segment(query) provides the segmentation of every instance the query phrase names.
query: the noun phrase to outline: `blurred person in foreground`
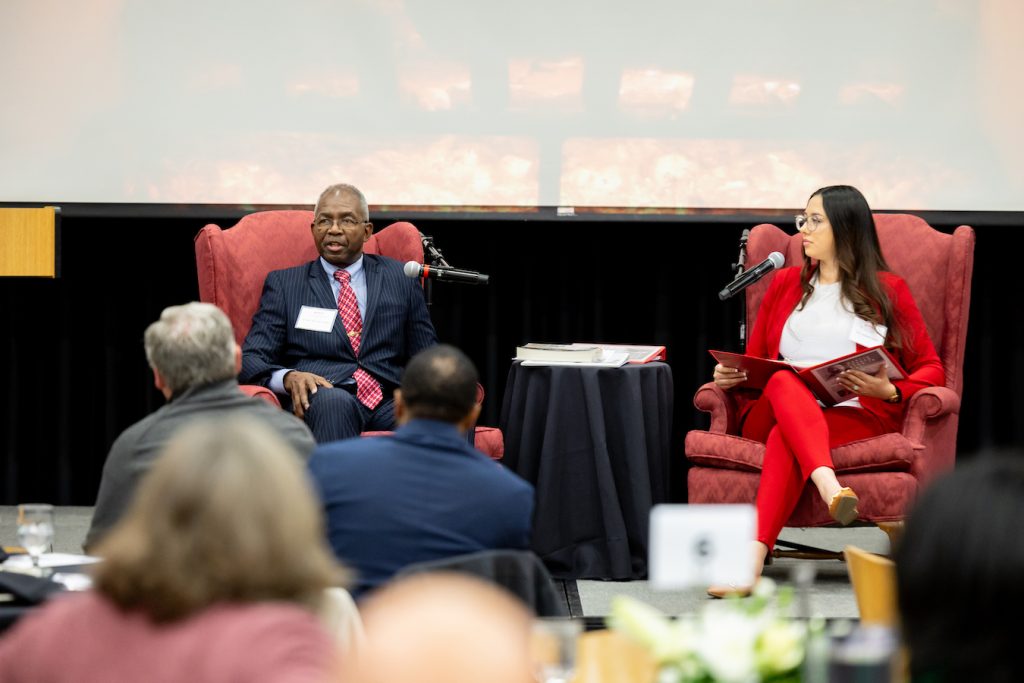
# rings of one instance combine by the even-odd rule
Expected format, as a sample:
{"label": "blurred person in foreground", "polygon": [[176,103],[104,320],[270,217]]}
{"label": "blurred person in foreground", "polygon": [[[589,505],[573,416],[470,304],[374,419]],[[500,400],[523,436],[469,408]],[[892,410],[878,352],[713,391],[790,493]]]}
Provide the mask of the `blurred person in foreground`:
{"label": "blurred person in foreground", "polygon": [[173,438],[143,482],[127,514],[95,550],[105,560],[95,566],[93,590],[58,596],[20,621],[0,642],[0,681],[7,683],[63,682],[86,683],[208,681],[319,682],[338,671],[336,643],[317,618],[327,588],[341,584],[346,578],[323,541],[322,522],[302,467],[288,446],[271,430],[249,418],[233,417],[218,422],[204,421],[185,428]]}
{"label": "blurred person in foreground", "polygon": [[419,352],[408,364],[393,398],[399,427],[392,436],[351,439],[318,446],[308,465],[326,512],[328,537],[336,556],[356,572],[355,596],[381,584],[407,565],[486,550],[529,548],[534,488],[523,479],[468,445],[465,434],[475,422],[481,408],[476,402],[477,372],[469,358],[452,345],[436,345]]}
{"label": "blurred person in foreground", "polygon": [[532,683],[530,656],[530,636],[532,615],[524,605],[504,590],[471,576],[445,572],[413,575],[383,587],[361,604],[366,639],[357,656],[345,660],[342,680],[349,683]]}
{"label": "blurred person in foreground", "polygon": [[92,520],[84,545],[89,552],[121,517],[129,504],[141,479],[148,471],[173,434],[184,425],[197,418],[219,418],[241,414],[248,415],[269,426],[303,458],[308,458],[315,445],[312,435],[302,421],[260,399],[247,396],[240,389],[236,378],[241,362],[241,351],[235,340],[230,321],[220,309],[209,303],[192,302],[165,308],[159,319],[146,329],[144,340],[146,357],[152,369],[155,387],[167,398],[167,404],[125,430],[114,442],[105,462]]}
{"label": "blurred person in foreground", "polygon": [[1020,632],[1012,624],[1024,611],[1024,539],[1019,526],[1024,514],[1024,452],[1011,455],[982,456],[935,480],[920,496],[907,517],[905,532],[895,549],[898,601],[903,637],[909,651],[911,679],[917,682],[956,683],[968,681],[1005,682],[1021,680]]}

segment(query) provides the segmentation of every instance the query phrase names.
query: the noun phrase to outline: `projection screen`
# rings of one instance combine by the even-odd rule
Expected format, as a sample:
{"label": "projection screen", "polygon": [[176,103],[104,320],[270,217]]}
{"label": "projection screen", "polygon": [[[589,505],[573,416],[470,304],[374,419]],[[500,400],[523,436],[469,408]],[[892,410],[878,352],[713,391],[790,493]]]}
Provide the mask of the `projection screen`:
{"label": "projection screen", "polygon": [[374,205],[432,207],[588,207],[764,209],[801,206],[809,191],[832,182],[858,185],[878,209],[1024,211],[1024,40],[1024,4],[1011,0],[776,0],[493,1],[483,0],[294,0],[286,3],[255,0],[4,0],[0,5],[0,201],[201,204],[309,204],[323,186],[341,181],[357,184]]}

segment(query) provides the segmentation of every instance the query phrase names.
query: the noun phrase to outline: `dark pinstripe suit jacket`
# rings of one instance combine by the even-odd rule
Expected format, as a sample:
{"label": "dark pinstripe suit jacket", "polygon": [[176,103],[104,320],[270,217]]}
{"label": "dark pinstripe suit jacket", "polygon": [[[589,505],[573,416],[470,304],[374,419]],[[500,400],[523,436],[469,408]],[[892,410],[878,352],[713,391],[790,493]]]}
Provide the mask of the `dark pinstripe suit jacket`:
{"label": "dark pinstripe suit jacket", "polygon": [[[336,385],[350,378],[358,365],[339,315],[330,333],[296,329],[295,324],[302,306],[336,309],[337,305],[326,273],[318,259],[306,264],[269,273],[265,282],[259,307],[243,346],[242,368],[239,376],[240,382],[266,385],[275,369],[289,368],[321,375]],[[402,370],[410,357],[421,350],[437,343],[436,334],[428,313],[423,292],[417,280],[406,277],[398,261],[377,255],[363,254],[367,289],[366,311],[358,364],[381,382],[388,397],[390,389],[399,384]]]}

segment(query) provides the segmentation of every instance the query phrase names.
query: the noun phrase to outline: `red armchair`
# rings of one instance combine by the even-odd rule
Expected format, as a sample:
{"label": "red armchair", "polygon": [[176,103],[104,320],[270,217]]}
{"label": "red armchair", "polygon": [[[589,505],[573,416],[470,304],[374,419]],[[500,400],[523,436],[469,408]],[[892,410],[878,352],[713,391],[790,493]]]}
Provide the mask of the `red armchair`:
{"label": "red armchair", "polygon": [[[882,252],[891,269],[906,281],[916,301],[945,370],[946,386],[920,390],[909,399],[901,431],[850,443],[831,451],[838,477],[844,486],[851,486],[860,495],[860,522],[875,523],[891,534],[918,490],[933,477],[953,467],[962,385],[962,370],[968,317],[975,236],[970,226],[960,226],[952,235],[937,232],[915,215],[879,214],[875,216]],[[729,393],[708,382],[694,396],[695,407],[711,415],[710,429],[688,432],[684,450],[691,466],[688,472],[688,494],[690,503],[752,503],[756,497],[764,445],[738,436],[734,401]],[[748,242],[748,263],[758,263],[774,250],[785,254],[787,266],[800,264],[802,257],[801,236],[787,234],[772,225],[759,225],[752,230]],[[807,486],[786,526],[795,527],[826,526],[834,523],[811,485]],[[770,280],[770,276],[746,290],[747,330],[751,328]],[[791,554],[773,549],[773,556]]]}
{"label": "red armchair", "polygon": [[[283,210],[257,212],[243,217],[235,226],[225,230],[214,224],[206,225],[195,238],[195,246],[200,299],[218,306],[226,313],[232,324],[237,342],[241,345],[251,326],[252,318],[258,307],[265,278],[270,271],[294,266],[317,258],[317,250],[310,233],[313,211]],[[385,255],[402,262],[413,260],[422,263],[424,255],[420,232],[410,223],[398,222],[374,232],[364,246],[364,253]],[[503,436],[498,428],[477,426],[475,436],[476,447],[496,460],[503,456]],[[265,387],[245,385],[243,391],[280,405],[277,397]],[[484,395],[483,388],[478,387],[478,402],[482,402]]]}

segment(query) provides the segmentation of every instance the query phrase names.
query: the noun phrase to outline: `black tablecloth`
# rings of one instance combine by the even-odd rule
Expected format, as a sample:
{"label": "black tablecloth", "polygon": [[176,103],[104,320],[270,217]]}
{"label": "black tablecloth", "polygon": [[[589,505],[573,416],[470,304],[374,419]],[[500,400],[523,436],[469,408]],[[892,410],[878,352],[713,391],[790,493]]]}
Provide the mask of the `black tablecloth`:
{"label": "black tablecloth", "polygon": [[671,369],[662,362],[611,368],[550,366],[526,368],[516,361],[509,372],[500,421],[505,441],[504,463],[537,487],[532,547],[556,578],[640,579],[646,577],[649,513],[652,505],[667,501],[673,394]]}

